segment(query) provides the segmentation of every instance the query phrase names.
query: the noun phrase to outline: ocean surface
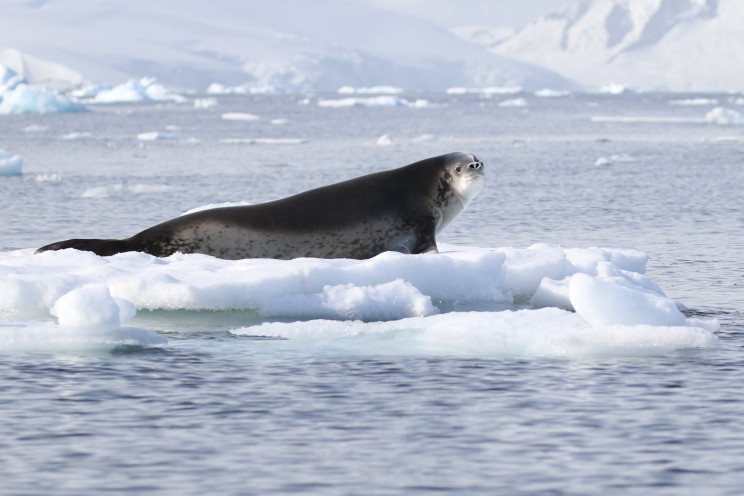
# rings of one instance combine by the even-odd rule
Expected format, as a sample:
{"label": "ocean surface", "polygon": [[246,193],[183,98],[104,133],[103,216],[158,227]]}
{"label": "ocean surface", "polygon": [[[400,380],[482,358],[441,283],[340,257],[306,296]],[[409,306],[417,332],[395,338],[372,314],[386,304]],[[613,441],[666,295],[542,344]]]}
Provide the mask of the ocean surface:
{"label": "ocean surface", "polygon": [[[157,495],[238,494],[406,495],[429,494],[490,495],[739,495],[744,484],[744,396],[744,127],[707,123],[705,116],[716,105],[744,112],[741,95],[676,95],[672,94],[570,95],[562,97],[402,94],[416,106],[319,107],[318,99],[342,99],[339,95],[218,95],[219,107],[199,109],[190,104],[154,103],[99,105],[87,113],[0,117],[0,148],[24,156],[23,175],[0,177],[0,256],[31,261],[30,250],[53,241],[75,237],[124,237],[201,205],[272,200],[315,187],[458,150],[474,152],[485,164],[487,183],[479,197],[438,237],[440,243],[472,248],[551,246],[567,248],[632,247],[648,254],[645,274],[692,318],[718,323],[715,345],[654,347],[638,351],[606,345],[601,353],[563,353],[563,349],[519,347],[531,338],[505,324],[500,335],[509,346],[459,339],[459,347],[423,346],[403,330],[326,340],[329,325],[367,330],[359,319],[276,318],[250,309],[197,310],[142,307],[126,325],[153,331],[168,342],[93,348],[54,345],[55,320],[46,310],[24,308],[23,291],[0,312],[0,332],[10,335],[0,348],[0,495],[90,495],[135,493]],[[558,320],[518,299],[508,309],[531,311],[531,332],[565,332]],[[278,339],[240,330],[282,324],[310,334],[306,339]],[[477,335],[484,314],[460,319]],[[69,275],[43,271],[44,284]],[[38,270],[23,262],[19,269],[29,278]],[[137,135],[155,132],[163,139],[144,141]],[[498,104],[515,97],[525,98],[512,107]],[[498,320],[499,304],[485,308]],[[28,335],[32,345],[15,346]]]}

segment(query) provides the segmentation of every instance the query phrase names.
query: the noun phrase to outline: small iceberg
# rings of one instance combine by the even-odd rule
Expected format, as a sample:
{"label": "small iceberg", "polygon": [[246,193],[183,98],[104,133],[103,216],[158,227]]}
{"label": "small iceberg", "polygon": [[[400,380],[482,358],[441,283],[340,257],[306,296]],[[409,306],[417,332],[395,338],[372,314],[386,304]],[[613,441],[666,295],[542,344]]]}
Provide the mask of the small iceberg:
{"label": "small iceberg", "polygon": [[20,175],[21,174],[23,159],[20,155],[16,155],[9,153],[4,150],[0,149],[0,176]]}
{"label": "small iceberg", "polygon": [[744,125],[744,115],[734,110],[721,107],[716,107],[706,114],[705,118],[707,122],[719,125]]}
{"label": "small iceberg", "polygon": [[50,88],[42,87],[32,87],[26,84],[19,84],[12,89],[6,90],[1,94],[2,100],[0,103],[0,115],[27,114],[45,114],[60,113],[81,112],[87,110],[84,106],[71,100],[67,97]]}

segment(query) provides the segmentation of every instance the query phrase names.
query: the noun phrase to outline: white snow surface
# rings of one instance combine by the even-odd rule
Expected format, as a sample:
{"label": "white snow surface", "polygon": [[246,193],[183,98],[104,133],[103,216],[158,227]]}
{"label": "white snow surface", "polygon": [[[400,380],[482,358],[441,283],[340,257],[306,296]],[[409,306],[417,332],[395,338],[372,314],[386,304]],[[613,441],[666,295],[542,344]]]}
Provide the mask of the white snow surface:
{"label": "white snow surface", "polygon": [[[467,248],[444,245],[440,254],[416,255],[385,253],[368,260],[297,259],[288,261],[265,259],[226,261],[203,255],[176,254],[164,259],[133,252],[108,257],[72,250],[34,254],[30,249],[0,253],[0,349],[26,337],[38,340],[52,339],[53,330],[72,330],[69,339],[78,339],[83,331],[98,337],[83,342],[108,343],[161,344],[165,341],[147,330],[128,331],[120,325],[138,309],[159,310],[250,310],[269,318],[293,319],[294,323],[267,323],[233,331],[237,335],[284,337],[292,340],[353,338],[360,336],[399,340],[420,351],[421,347],[467,354],[592,354],[628,350],[657,353],[678,349],[715,346],[716,321],[688,320],[656,284],[643,274],[648,256],[634,248],[563,248],[551,245],[537,245],[527,248]],[[60,323],[8,325],[7,321],[14,315],[48,317],[50,311]],[[113,339],[111,332],[124,335]]]}
{"label": "white snow surface", "polygon": [[[78,85],[84,80],[113,84],[150,74],[169,86],[203,90],[217,81],[221,88],[270,89],[275,91],[298,90],[336,91],[340,87],[368,88],[390,86],[408,89],[440,90],[455,85],[478,86],[516,84],[536,89],[547,86],[565,88],[575,84],[550,71],[525,63],[504,58],[464,41],[430,21],[372,6],[367,2],[337,0],[262,2],[175,0],[112,2],[90,2],[86,0],[6,0],[3,4],[3,28],[0,32],[0,48],[12,49],[12,55],[1,59],[23,59],[18,72],[37,81],[50,81]],[[29,65],[31,61],[48,61],[47,65]]]}
{"label": "white snow surface", "polygon": [[712,91],[744,90],[744,65],[739,54],[744,53],[744,38],[741,34],[744,23],[744,3],[739,0],[575,0],[563,9],[545,15],[527,25],[511,36],[494,42],[482,37],[470,39],[501,55],[541,65],[590,87],[599,88],[613,82],[621,82],[639,90]]}

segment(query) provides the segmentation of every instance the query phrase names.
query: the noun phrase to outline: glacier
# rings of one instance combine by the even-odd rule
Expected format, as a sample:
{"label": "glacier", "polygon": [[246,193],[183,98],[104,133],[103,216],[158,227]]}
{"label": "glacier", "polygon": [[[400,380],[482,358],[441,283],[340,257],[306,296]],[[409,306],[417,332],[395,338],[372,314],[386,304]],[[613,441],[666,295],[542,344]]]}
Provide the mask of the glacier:
{"label": "glacier", "polygon": [[744,23],[744,4],[736,0],[576,0],[566,7],[538,18],[510,36],[496,40],[460,33],[497,54],[547,67],[590,88],[604,88],[612,84],[647,91],[741,91],[744,87],[744,69],[733,61],[744,51],[744,39],[741,35],[741,27]]}

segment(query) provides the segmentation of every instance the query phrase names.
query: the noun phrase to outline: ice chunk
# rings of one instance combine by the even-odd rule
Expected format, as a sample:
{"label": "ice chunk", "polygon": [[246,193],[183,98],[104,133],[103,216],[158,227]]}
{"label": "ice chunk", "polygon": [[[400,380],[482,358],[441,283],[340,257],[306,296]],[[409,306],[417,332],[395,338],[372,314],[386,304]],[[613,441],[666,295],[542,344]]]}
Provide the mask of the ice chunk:
{"label": "ice chunk", "polygon": [[173,140],[178,139],[178,135],[172,133],[152,132],[144,132],[146,133],[141,133],[137,135],[137,139],[141,141],[148,141],[169,140]]}
{"label": "ice chunk", "polygon": [[186,98],[167,89],[154,78],[145,77],[139,80],[131,80],[109,89],[105,87],[99,87],[97,93],[94,88],[89,88],[90,93],[96,93],[92,100],[96,103],[126,103],[148,101],[170,101],[178,103],[186,102]]}
{"label": "ice chunk", "polygon": [[393,95],[402,93],[403,89],[398,87],[381,85],[382,86],[367,87],[355,88],[351,86],[344,86],[338,89],[338,94],[384,94]]}
{"label": "ice chunk", "polygon": [[57,113],[80,112],[86,110],[84,106],[73,101],[54,90],[42,87],[32,87],[25,84],[19,84],[14,89],[6,91],[2,94],[2,100],[0,103],[0,114],[44,114]]}
{"label": "ice chunk", "polygon": [[721,107],[716,107],[706,114],[705,118],[707,122],[720,125],[744,125],[744,115],[734,110]]}
{"label": "ice chunk", "polygon": [[378,138],[376,142],[378,146],[388,146],[393,145],[393,141],[392,140],[388,134],[384,134]]}
{"label": "ice chunk", "polygon": [[527,99],[519,97],[521,98],[509,99],[505,100],[498,103],[498,107],[525,107],[529,105]]}
{"label": "ice chunk", "polygon": [[568,96],[571,94],[569,91],[563,90],[554,90],[545,88],[541,90],[535,91],[534,95],[538,97],[545,98],[552,98]]}
{"label": "ice chunk", "polygon": [[119,328],[123,322],[132,318],[136,313],[135,306],[130,302],[125,300],[112,298],[108,288],[105,284],[91,284],[73,290],[58,299],[50,310],[51,314],[57,317],[60,326],[84,329],[89,328]]}
{"label": "ice chunk", "polygon": [[221,116],[223,120],[238,121],[255,121],[260,119],[260,117],[254,114],[238,112],[232,112],[228,113],[223,113]]}
{"label": "ice chunk", "polygon": [[683,326],[686,321],[684,316],[679,310],[675,302],[665,297],[650,291],[643,291],[639,287],[633,288],[614,281],[591,277],[585,274],[576,274],[571,279],[569,290],[570,300],[577,313],[593,326],[634,325]]}
{"label": "ice chunk", "polygon": [[407,100],[394,96],[383,95],[375,97],[346,98],[342,99],[320,99],[316,102],[319,107],[332,108],[363,107],[409,107],[414,106]]}
{"label": "ice chunk", "polygon": [[505,87],[491,87],[477,88],[455,87],[448,88],[446,91],[447,94],[452,95],[478,94],[487,96],[517,94],[523,91],[523,87],[513,86],[509,86]]}
{"label": "ice chunk", "polygon": [[571,357],[616,355],[639,356],[664,354],[679,349],[709,348],[717,345],[717,339],[710,328],[683,326],[627,326],[591,327],[580,315],[554,308],[547,309],[493,312],[455,312],[430,316],[410,318],[389,322],[374,322],[315,320],[307,322],[269,323],[231,330],[231,334],[238,336],[285,338],[291,343],[323,342],[324,348],[346,353],[383,354],[429,354],[451,356],[532,356]]}
{"label": "ice chunk", "polygon": [[16,155],[9,153],[4,150],[0,149],[0,176],[17,175],[21,175],[23,159],[20,155]]}
{"label": "ice chunk", "polygon": [[214,108],[219,106],[218,99],[211,97],[209,98],[198,98],[194,100],[194,107],[198,109],[203,109]]}
{"label": "ice chunk", "polygon": [[63,140],[76,141],[93,139],[92,133],[88,132],[73,132],[63,135],[62,138]]}

